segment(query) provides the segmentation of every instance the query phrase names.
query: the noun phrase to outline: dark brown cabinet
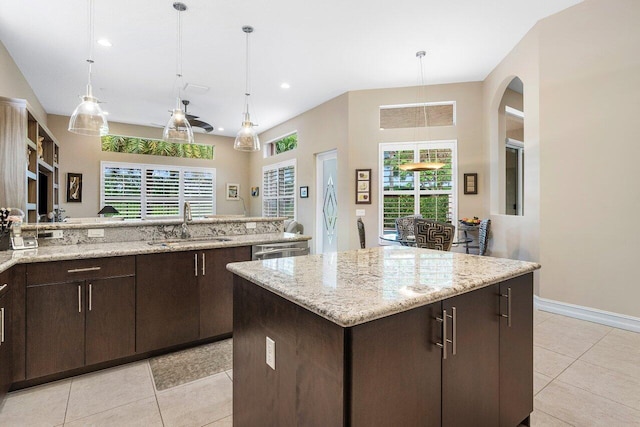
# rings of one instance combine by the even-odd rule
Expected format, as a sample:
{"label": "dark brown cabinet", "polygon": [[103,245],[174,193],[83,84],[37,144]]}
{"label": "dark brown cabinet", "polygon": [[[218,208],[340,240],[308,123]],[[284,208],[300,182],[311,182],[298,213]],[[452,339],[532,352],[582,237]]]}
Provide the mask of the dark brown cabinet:
{"label": "dark brown cabinet", "polygon": [[134,354],[135,290],[135,257],[130,257],[55,262],[27,265],[26,313],[26,378],[32,379]]}
{"label": "dark brown cabinet", "polygon": [[12,346],[13,342],[12,331],[12,306],[10,282],[6,281],[8,274],[0,274],[0,408],[12,382],[13,376],[13,350]]}
{"label": "dark brown cabinet", "polygon": [[533,411],[533,283],[529,276],[520,276],[501,283],[499,287],[501,296],[500,341],[500,427],[509,427],[517,425]]}
{"label": "dark brown cabinet", "polygon": [[[344,329],[238,276],[234,280],[234,426],[254,425],[259,419],[270,425],[346,425],[356,426],[389,425],[515,427],[528,418],[533,409],[533,310],[533,273],[525,275],[424,306]],[[265,336],[273,338],[277,345],[276,371],[265,365]],[[339,414],[339,418],[327,423],[326,414]],[[335,363],[317,364],[319,356]],[[318,330],[309,327],[306,323],[315,325]],[[307,393],[312,386],[314,394]]]}
{"label": "dark brown cabinet", "polygon": [[251,247],[245,246],[207,250],[200,253],[201,263],[202,268],[198,277],[199,287],[199,306],[200,326],[199,335],[201,339],[232,333],[233,325],[233,274],[225,268],[228,263],[251,260]]}
{"label": "dark brown cabinet", "polygon": [[198,306],[199,296],[197,275],[202,267],[198,252],[173,252],[137,256],[136,277],[136,351],[141,353],[198,340],[199,335],[199,319]]}

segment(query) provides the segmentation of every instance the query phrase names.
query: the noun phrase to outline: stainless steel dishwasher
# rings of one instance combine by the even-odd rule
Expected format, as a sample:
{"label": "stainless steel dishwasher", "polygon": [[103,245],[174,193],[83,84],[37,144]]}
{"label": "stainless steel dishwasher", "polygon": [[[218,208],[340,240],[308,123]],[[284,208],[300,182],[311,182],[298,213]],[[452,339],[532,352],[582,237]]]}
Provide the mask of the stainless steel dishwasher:
{"label": "stainless steel dishwasher", "polygon": [[307,255],[309,254],[309,247],[307,241],[298,241],[296,242],[274,243],[256,245],[252,246],[252,260],[260,260],[285,257]]}

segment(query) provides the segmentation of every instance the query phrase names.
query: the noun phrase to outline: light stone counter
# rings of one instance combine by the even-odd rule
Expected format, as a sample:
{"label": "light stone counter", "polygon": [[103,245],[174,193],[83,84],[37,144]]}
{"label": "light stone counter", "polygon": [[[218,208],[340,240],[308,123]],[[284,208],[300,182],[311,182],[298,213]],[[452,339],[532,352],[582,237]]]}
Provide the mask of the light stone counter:
{"label": "light stone counter", "polygon": [[349,327],[421,306],[531,272],[540,268],[540,264],[514,260],[397,246],[387,246],[375,248],[324,255],[284,258],[227,264],[228,270],[282,297],[343,327]]}
{"label": "light stone counter", "polygon": [[28,263],[91,258],[95,258],[168,252],[175,252],[239,246],[246,246],[269,243],[305,241],[310,239],[310,236],[281,232],[272,233],[237,235],[227,235],[223,237],[229,241],[185,240],[175,244],[170,243],[165,245],[160,242],[135,241],[111,243],[91,243],[70,245],[48,246],[42,246],[37,249],[17,251],[10,250],[6,251],[0,251],[0,273],[18,263]]}

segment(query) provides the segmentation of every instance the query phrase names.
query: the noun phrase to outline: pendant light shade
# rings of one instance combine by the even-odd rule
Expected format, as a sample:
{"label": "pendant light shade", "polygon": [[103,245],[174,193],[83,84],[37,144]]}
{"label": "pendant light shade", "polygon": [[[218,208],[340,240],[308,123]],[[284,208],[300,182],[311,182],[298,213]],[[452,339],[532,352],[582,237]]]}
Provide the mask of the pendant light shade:
{"label": "pendant light shade", "polygon": [[[445,163],[437,162],[431,162],[430,159],[426,162],[408,163],[398,166],[401,170],[414,172],[431,171],[440,169],[445,166]],[[415,56],[419,59],[420,67],[421,90],[425,90],[423,59],[426,54],[426,51],[418,51]],[[425,99],[422,100],[422,111],[425,129],[429,127],[426,109],[426,104],[427,100],[425,94]],[[418,120],[416,120],[416,127],[418,127]]]}
{"label": "pendant light shade", "polygon": [[93,59],[93,43],[94,39],[93,34],[93,0],[89,0],[89,58],[87,61],[89,65],[87,90],[85,96],[81,97],[82,101],[75,109],[70,119],[68,129],[71,132],[78,134],[89,136],[102,136],[108,134],[109,129],[107,119],[100,106],[98,99],[94,97],[92,92],[91,77]]}
{"label": "pendant light shade", "polygon": [[259,138],[255,129],[256,125],[251,122],[249,111],[249,99],[250,95],[249,86],[249,34],[253,32],[254,28],[250,26],[243,26],[242,29],[246,36],[246,68],[245,107],[244,120],[241,128],[237,134],[234,144],[234,149],[241,151],[260,151],[260,143]]}
{"label": "pendant light shade", "polygon": [[179,2],[175,2],[172,7],[178,12],[177,62],[177,69],[176,74],[178,86],[178,94],[175,108],[172,110],[172,114],[163,131],[163,140],[170,142],[191,144],[194,143],[194,134],[191,126],[182,107],[182,103],[180,94],[182,87],[182,43],[181,20],[181,12],[186,11],[188,7],[183,3]]}
{"label": "pendant light shade", "polygon": [[[194,142],[194,137],[192,128],[186,117],[185,113],[181,108],[177,107],[172,111],[172,114],[163,132],[163,140],[170,142],[181,143],[186,143],[190,144]],[[180,105],[181,100],[179,98],[176,105]]]}

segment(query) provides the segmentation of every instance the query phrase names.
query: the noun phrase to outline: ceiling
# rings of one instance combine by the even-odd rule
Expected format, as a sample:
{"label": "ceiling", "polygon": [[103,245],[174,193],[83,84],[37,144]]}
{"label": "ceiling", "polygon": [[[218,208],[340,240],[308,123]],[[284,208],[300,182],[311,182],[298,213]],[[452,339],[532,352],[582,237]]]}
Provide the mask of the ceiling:
{"label": "ceiling", "polygon": [[[261,132],[347,91],[366,89],[411,86],[419,83],[419,64],[414,53],[425,49],[425,82],[435,84],[483,80],[538,20],[578,3],[581,0],[459,0],[455,1],[405,0],[394,2],[387,0],[326,0],[313,2],[297,0],[183,0],[189,9],[182,14],[184,83],[208,87],[204,93],[187,89],[183,97],[190,100],[189,112],[214,125],[225,129],[214,134],[234,136],[242,121],[245,78],[245,35],[240,27],[250,24],[256,28],[251,37],[251,113]],[[109,38],[113,47],[95,46],[93,80],[94,94],[102,101],[111,121],[144,125],[165,124],[175,103],[177,15],[171,0],[95,0],[95,38]],[[0,5],[0,37],[48,113],[70,115],[84,92],[87,78],[88,36],[88,0],[1,0]],[[284,82],[291,84],[289,90],[279,87]]]}

